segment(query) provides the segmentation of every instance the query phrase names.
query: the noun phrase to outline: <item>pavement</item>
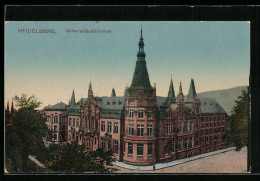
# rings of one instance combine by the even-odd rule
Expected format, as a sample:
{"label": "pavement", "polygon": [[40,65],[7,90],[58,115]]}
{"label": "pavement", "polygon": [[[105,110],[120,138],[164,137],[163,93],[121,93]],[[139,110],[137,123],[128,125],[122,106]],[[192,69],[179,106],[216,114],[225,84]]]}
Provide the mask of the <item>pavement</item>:
{"label": "pavement", "polygon": [[170,167],[181,164],[192,161],[208,157],[222,153],[230,151],[235,150],[235,147],[230,147],[232,148],[228,148],[211,152],[206,153],[190,157],[182,159],[169,162],[165,163],[157,163],[154,165],[149,166],[140,166],[132,165],[122,162],[117,161],[113,162],[114,165],[120,167],[133,170],[148,171],[154,170],[153,169],[154,166],[155,166],[155,170],[157,170],[165,168]]}

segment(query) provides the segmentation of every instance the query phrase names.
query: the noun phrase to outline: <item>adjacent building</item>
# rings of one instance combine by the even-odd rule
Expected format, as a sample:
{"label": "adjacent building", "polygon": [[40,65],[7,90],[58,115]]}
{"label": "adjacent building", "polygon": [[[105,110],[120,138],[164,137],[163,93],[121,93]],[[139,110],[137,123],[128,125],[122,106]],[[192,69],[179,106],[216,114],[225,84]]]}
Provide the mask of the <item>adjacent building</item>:
{"label": "adjacent building", "polygon": [[123,96],[117,96],[114,87],[110,97],[95,97],[91,83],[89,84],[88,97],[82,98],[76,103],[74,89],[69,104],[61,103],[45,108],[45,114],[47,121],[48,128],[53,131],[53,142],[76,142],[81,145],[85,145],[86,150],[95,150],[99,148],[106,150],[112,150],[116,159],[123,162],[135,165],[152,165],[158,162],[166,162],[191,156],[211,151],[222,149],[226,147],[226,113],[222,107],[213,99],[207,99],[198,97],[196,93],[195,84],[193,79],[191,79],[188,95],[183,95],[181,82],[176,96],[175,93],[172,79],[171,79],[167,97],[161,97],[156,95],[156,86],[151,86],[145,58],[144,43],[141,29],[141,37],[138,46],[139,46],[136,64],[131,85],[126,88]]}

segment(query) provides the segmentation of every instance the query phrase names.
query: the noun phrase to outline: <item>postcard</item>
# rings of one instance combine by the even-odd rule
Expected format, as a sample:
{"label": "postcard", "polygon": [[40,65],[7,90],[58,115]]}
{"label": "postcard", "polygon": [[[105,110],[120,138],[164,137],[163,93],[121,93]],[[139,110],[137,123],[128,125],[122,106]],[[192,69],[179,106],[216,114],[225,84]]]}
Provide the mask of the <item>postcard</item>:
{"label": "postcard", "polygon": [[248,120],[249,106],[248,94],[250,61],[250,21],[245,21],[5,21],[5,174],[36,173],[92,174],[101,173],[141,173],[247,173]]}

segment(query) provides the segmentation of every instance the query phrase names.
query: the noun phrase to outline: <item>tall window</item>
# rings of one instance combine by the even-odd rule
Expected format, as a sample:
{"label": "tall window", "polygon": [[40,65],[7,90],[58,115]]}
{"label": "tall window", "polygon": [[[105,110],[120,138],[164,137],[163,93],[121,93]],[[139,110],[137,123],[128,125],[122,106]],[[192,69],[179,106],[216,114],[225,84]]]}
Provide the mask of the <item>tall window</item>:
{"label": "tall window", "polygon": [[102,149],[105,149],[105,139],[103,138],[101,138],[101,143]]}
{"label": "tall window", "polygon": [[143,155],[143,144],[137,144],[137,155]]}
{"label": "tall window", "polygon": [[128,143],[128,154],[133,154],[133,143]]}
{"label": "tall window", "polygon": [[189,148],[188,147],[188,139],[186,137],[185,142],[185,149]]}
{"label": "tall window", "polygon": [[182,141],[179,141],[178,147],[180,152],[182,149]]}
{"label": "tall window", "polygon": [[138,112],[138,118],[143,118],[144,110],[143,109],[139,109]]}
{"label": "tall window", "polygon": [[117,155],[118,153],[118,141],[116,139],[114,142],[114,151]]}
{"label": "tall window", "polygon": [[147,136],[152,136],[152,124],[148,124],[147,127]]}
{"label": "tall window", "polygon": [[139,136],[143,136],[144,134],[144,125],[142,124],[138,125],[137,126],[137,135]]}
{"label": "tall window", "polygon": [[167,134],[170,135],[172,134],[172,123],[168,123],[167,126]]}
{"label": "tall window", "polygon": [[69,118],[69,126],[71,126],[71,118]]}
{"label": "tall window", "polygon": [[111,132],[112,126],[112,122],[108,122],[107,125],[107,132]]}
{"label": "tall window", "polygon": [[56,114],[54,117],[54,123],[58,123],[58,116]]}
{"label": "tall window", "polygon": [[105,130],[105,121],[102,121],[101,124],[101,131],[104,132]]}
{"label": "tall window", "polygon": [[73,126],[75,126],[75,118],[73,118]]}
{"label": "tall window", "polygon": [[57,125],[54,125],[54,132],[57,132]]}
{"label": "tall window", "polygon": [[190,123],[190,131],[194,130],[193,129],[193,125],[194,124]]}
{"label": "tall window", "polygon": [[72,136],[70,131],[69,134],[69,140],[71,140]]}
{"label": "tall window", "polygon": [[171,153],[175,151],[174,149],[175,141],[170,141],[169,143],[168,141],[169,147],[169,149]]}
{"label": "tall window", "polygon": [[133,118],[134,116],[134,109],[130,109],[130,117]]}
{"label": "tall window", "polygon": [[57,140],[58,138],[58,134],[56,132],[54,135],[54,140]]}
{"label": "tall window", "polygon": [[116,121],[114,124],[114,133],[118,133],[118,123]]}
{"label": "tall window", "polygon": [[152,153],[152,143],[148,143],[148,155],[151,155]]}
{"label": "tall window", "polygon": [[108,140],[108,149],[112,148],[111,147],[111,142],[112,141]]}
{"label": "tall window", "polygon": [[47,116],[47,120],[49,123],[50,119],[50,116]]}
{"label": "tall window", "polygon": [[184,127],[183,132],[187,132],[187,123],[185,123]]}
{"label": "tall window", "polygon": [[190,148],[194,147],[193,146],[193,139],[194,138],[190,137]]}
{"label": "tall window", "polygon": [[150,110],[148,110],[147,115],[148,118],[151,118],[152,116],[152,111]]}
{"label": "tall window", "polygon": [[79,127],[79,119],[77,117],[76,126]]}
{"label": "tall window", "polygon": [[129,133],[128,131],[129,135],[129,136],[133,136],[134,134],[134,124],[129,124]]}
{"label": "tall window", "polygon": [[182,132],[182,126],[180,122],[179,125],[179,132]]}

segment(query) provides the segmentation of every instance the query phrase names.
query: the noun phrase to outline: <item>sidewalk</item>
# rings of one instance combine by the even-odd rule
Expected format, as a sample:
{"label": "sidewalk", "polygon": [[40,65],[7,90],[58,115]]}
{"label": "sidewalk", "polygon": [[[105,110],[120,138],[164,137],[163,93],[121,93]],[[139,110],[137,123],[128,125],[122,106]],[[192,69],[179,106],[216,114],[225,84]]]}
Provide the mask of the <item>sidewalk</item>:
{"label": "sidewalk", "polygon": [[157,170],[173,166],[181,164],[192,161],[208,157],[222,153],[230,151],[235,150],[235,147],[230,147],[232,148],[228,148],[211,152],[198,155],[183,159],[173,161],[165,163],[156,163],[155,165],[147,166],[138,166],[132,165],[117,161],[116,160],[113,164],[119,167],[120,167],[133,170],[148,171],[149,171],[153,170],[153,166],[155,166],[155,170]]}

